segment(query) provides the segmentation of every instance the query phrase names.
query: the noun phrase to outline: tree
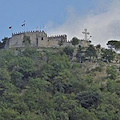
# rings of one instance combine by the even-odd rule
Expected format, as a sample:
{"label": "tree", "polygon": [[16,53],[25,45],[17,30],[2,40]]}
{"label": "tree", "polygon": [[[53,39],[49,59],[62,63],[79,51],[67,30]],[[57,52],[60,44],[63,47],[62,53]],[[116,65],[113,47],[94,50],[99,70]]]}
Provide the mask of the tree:
{"label": "tree", "polygon": [[73,37],[71,43],[73,44],[71,45],[75,45],[74,46],[79,44],[79,39],[75,37]]}
{"label": "tree", "polygon": [[114,40],[110,40],[110,42],[109,40],[107,44],[109,48],[114,49],[117,51],[120,50],[120,41]]}
{"label": "tree", "polygon": [[10,38],[6,37],[4,39],[3,38],[1,42],[0,40],[0,49],[4,48],[7,40]]}
{"label": "tree", "polygon": [[97,58],[96,50],[94,46],[92,45],[91,45],[86,49],[85,54],[86,57],[90,57],[90,62],[92,57],[94,58]]}
{"label": "tree", "polygon": [[74,108],[70,114],[70,120],[98,120],[95,115],[94,113],[90,112],[87,110],[81,107],[76,107],[75,110]]}
{"label": "tree", "polygon": [[33,65],[34,66],[33,60],[31,58],[23,56],[18,56],[10,60],[8,67],[8,71],[9,70],[11,74],[12,80],[11,80],[14,85],[21,88],[24,88],[25,85],[28,81],[28,77],[29,79],[30,75],[31,77],[34,69]]}
{"label": "tree", "polygon": [[68,55],[69,58],[72,58],[73,56],[74,49],[71,47],[66,47],[62,50],[64,51],[66,55]]}
{"label": "tree", "polygon": [[108,79],[107,84],[107,90],[112,93],[116,93],[119,97],[120,95],[120,86],[119,82],[112,79]]}
{"label": "tree", "polygon": [[106,49],[102,50],[103,54],[102,55],[103,60],[107,62],[110,62],[114,60],[115,56],[115,52],[111,49]]}
{"label": "tree", "polygon": [[118,76],[117,71],[115,67],[116,66],[110,66],[112,67],[108,67],[106,71],[108,75],[108,78],[115,80],[117,77]]}
{"label": "tree", "polygon": [[101,45],[99,44],[95,46],[97,47],[95,48],[100,49],[101,47]]}
{"label": "tree", "polygon": [[76,55],[76,57],[78,62],[83,63],[81,62],[85,61],[85,54],[83,50],[82,49],[81,45],[80,44]]}
{"label": "tree", "polygon": [[22,86],[22,78],[25,76],[20,72],[16,71],[12,71],[11,76],[12,80],[12,84],[13,84],[18,87]]}
{"label": "tree", "polygon": [[12,80],[11,79],[10,73],[9,72],[6,68],[2,68],[2,70],[0,67],[0,80],[5,81],[3,82],[8,81]]}
{"label": "tree", "polygon": [[14,119],[15,120],[17,117],[18,116],[20,115],[18,112],[13,109],[9,108],[6,109],[4,108],[1,114],[1,115],[4,119],[2,120],[13,120]]}
{"label": "tree", "polygon": [[[120,84],[119,79],[117,79],[119,71],[118,72],[119,67],[117,63],[115,66],[111,66],[111,63],[107,64],[103,63],[102,61],[98,62],[100,66],[91,70],[86,70],[91,63],[81,64],[75,61],[71,65],[71,61],[68,57],[69,55],[72,56],[72,52],[73,47],[69,49],[64,48],[58,49],[55,51],[51,48],[48,49],[46,48],[39,51],[35,49],[32,49],[28,46],[24,51],[23,48],[19,54],[15,54],[17,50],[0,50],[0,120],[61,120],[119,120],[120,116]],[[79,46],[79,50],[77,46],[78,53],[85,52],[86,48],[85,49]],[[103,65],[105,70],[103,71],[100,69]],[[105,69],[108,76],[106,78]],[[88,49],[90,55],[90,50],[94,49]],[[44,55],[47,59],[43,59]],[[104,54],[108,56],[108,53]],[[104,49],[102,52],[105,53]]]}
{"label": "tree", "polygon": [[97,92],[91,92],[85,91],[87,92],[83,92],[81,93],[76,97],[80,103],[82,107],[87,108],[93,107],[97,107],[99,103],[101,98],[99,93]]}

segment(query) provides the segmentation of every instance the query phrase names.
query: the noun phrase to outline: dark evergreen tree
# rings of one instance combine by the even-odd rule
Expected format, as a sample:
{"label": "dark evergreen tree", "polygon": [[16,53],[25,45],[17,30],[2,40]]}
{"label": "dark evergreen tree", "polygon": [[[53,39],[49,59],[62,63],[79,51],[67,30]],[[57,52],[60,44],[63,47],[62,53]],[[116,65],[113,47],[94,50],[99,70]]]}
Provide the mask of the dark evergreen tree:
{"label": "dark evergreen tree", "polygon": [[88,56],[91,62],[93,56],[93,58],[97,58],[97,55],[95,47],[92,45],[91,45],[86,49],[85,54],[85,55],[87,58]]}
{"label": "dark evergreen tree", "polygon": [[74,36],[71,42],[73,46],[74,44],[74,46],[79,44],[79,39],[75,37]]}

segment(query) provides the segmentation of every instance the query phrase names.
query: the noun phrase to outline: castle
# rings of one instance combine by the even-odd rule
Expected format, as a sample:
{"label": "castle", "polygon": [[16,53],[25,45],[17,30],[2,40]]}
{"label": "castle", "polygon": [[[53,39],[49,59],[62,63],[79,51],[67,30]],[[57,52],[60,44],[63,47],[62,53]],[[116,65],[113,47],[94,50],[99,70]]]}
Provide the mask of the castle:
{"label": "castle", "polygon": [[[25,37],[28,37],[30,41],[29,42],[31,47],[36,47],[40,48],[44,47],[48,48],[49,47],[57,48],[61,46],[65,47],[66,46],[72,46],[71,42],[68,42],[67,39],[67,35],[66,35],[50,36],[52,37],[47,36],[47,34],[43,31],[36,30],[36,31],[23,32],[17,33],[12,34],[12,37],[7,40],[5,45],[5,49],[14,48],[24,48],[26,46],[25,41]],[[84,40],[80,40],[79,45],[84,46],[88,46],[90,44],[89,41]]]}
{"label": "castle", "polygon": [[60,42],[65,43],[67,43],[67,35],[63,35],[48,37],[46,33],[44,31],[40,31],[36,30],[38,31],[32,31],[28,32],[18,33],[12,34],[12,37],[6,42],[5,49],[10,48],[21,48],[25,47],[24,41],[24,37],[27,36],[30,38],[30,46],[35,47],[59,47]]}

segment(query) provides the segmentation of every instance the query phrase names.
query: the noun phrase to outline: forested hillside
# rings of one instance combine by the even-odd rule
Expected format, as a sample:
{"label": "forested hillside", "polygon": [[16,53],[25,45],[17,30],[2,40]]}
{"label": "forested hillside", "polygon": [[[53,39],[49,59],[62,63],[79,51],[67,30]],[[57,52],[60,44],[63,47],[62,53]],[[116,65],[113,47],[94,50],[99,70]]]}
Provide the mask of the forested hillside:
{"label": "forested hillside", "polygon": [[120,70],[119,55],[110,49],[106,49],[100,50],[98,45],[95,49],[92,45],[86,49],[79,46],[77,50],[73,48],[68,47],[64,48],[48,48],[40,50],[33,48],[27,48],[24,50],[20,49],[16,51],[17,50],[0,50],[0,120],[120,120]]}

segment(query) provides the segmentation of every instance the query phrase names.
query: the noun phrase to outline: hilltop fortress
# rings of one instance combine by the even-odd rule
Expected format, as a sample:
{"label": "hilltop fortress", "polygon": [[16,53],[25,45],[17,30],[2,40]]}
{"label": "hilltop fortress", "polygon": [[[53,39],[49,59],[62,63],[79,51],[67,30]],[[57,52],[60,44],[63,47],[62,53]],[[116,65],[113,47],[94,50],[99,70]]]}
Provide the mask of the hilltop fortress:
{"label": "hilltop fortress", "polygon": [[[29,43],[31,47],[36,47],[40,48],[43,47],[47,47],[45,48],[50,47],[57,48],[61,46],[63,47],[68,46],[72,46],[71,42],[68,42],[67,39],[67,35],[50,36],[46,36],[48,35],[43,31],[35,30],[37,31],[24,32],[16,33],[12,34],[12,37],[7,40],[5,45],[5,49],[12,48],[24,48],[26,46],[25,42],[25,38],[26,36],[28,40],[29,38]],[[79,45],[83,46],[87,46],[91,43],[89,41],[85,40],[80,40]]]}

